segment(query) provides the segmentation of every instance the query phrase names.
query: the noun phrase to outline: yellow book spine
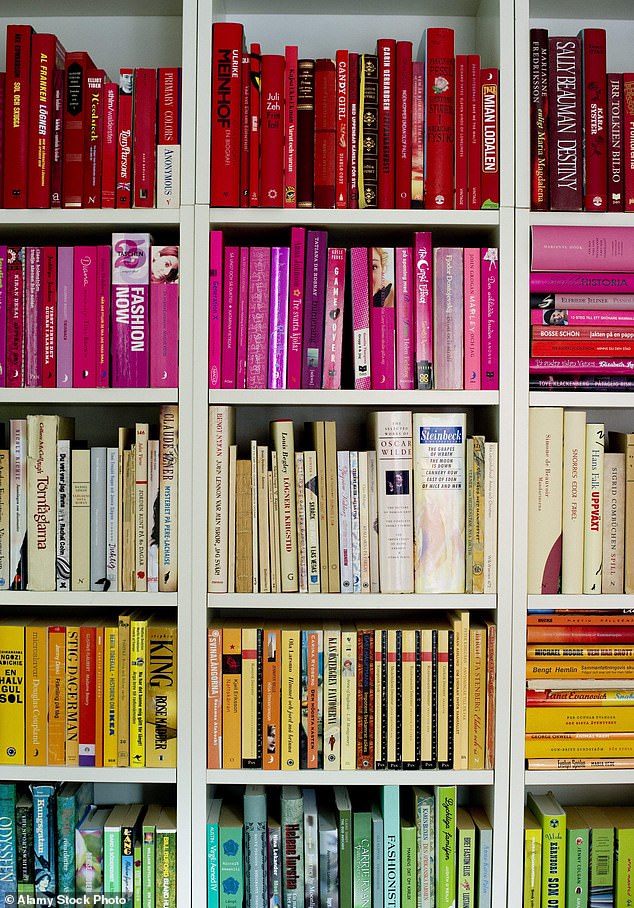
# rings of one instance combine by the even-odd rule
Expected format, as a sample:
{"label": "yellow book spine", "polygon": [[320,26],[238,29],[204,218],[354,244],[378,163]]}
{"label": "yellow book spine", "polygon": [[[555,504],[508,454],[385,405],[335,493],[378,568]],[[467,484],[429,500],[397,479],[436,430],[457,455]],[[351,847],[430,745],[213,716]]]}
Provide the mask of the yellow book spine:
{"label": "yellow book spine", "polygon": [[468,769],[469,731],[469,611],[453,613],[452,619],[454,632],[454,701],[453,705],[454,727],[454,769]]}
{"label": "yellow book spine", "polygon": [[118,754],[118,737],[117,733],[118,711],[119,652],[118,626],[106,626],[104,638],[104,699],[103,722],[103,766],[117,766]]}
{"label": "yellow book spine", "polygon": [[148,628],[147,641],[146,710],[146,753],[145,766],[176,768],[177,746],[177,629],[175,625],[156,625],[150,624]]}
{"label": "yellow book spine", "polygon": [[299,769],[299,734],[300,712],[300,678],[301,656],[301,631],[297,628],[283,628],[282,633],[282,655],[281,688],[282,692],[281,709],[281,768],[287,770]]}
{"label": "yellow book spine", "polygon": [[254,627],[242,628],[242,682],[241,735],[242,742],[241,749],[241,768],[262,768],[257,766],[258,748],[258,629]]}
{"label": "yellow book spine", "polygon": [[387,690],[387,704],[388,708],[387,727],[387,757],[388,765],[396,762],[396,725],[400,718],[397,714],[397,642],[400,631],[395,628],[388,628]]}
{"label": "yellow book spine", "polygon": [[485,693],[486,673],[486,629],[482,627],[470,627],[469,679],[469,750],[468,757],[470,770],[484,769],[485,759],[486,711],[486,697]]}
{"label": "yellow book spine", "polygon": [[46,765],[47,761],[47,648],[48,627],[42,623],[28,624],[25,629],[25,702],[30,721],[26,723],[26,756],[25,761],[27,765]]}
{"label": "yellow book spine", "polygon": [[605,661],[586,661],[581,659],[576,661],[550,660],[526,661],[526,679],[544,679],[548,680],[575,679],[629,679],[632,675],[632,662],[623,660]]}
{"label": "yellow book spine", "polygon": [[356,629],[342,628],[341,639],[341,770],[356,770],[356,681],[357,659],[357,634]]}
{"label": "yellow book spine", "polygon": [[79,698],[80,632],[78,626],[66,626],[66,684],[65,707],[66,743],[66,765],[79,766]]}
{"label": "yellow book spine", "polygon": [[485,468],[484,455],[485,451],[484,446],[484,436],[473,436],[473,534],[472,557],[472,593],[483,593],[484,589],[484,483],[485,479],[484,472]]}
{"label": "yellow book spine", "polygon": [[424,627],[421,631],[421,701],[420,705],[421,719],[421,763],[429,763],[432,759],[432,746],[433,724],[436,720],[434,713],[433,698],[434,665],[432,660],[433,656],[433,629]]}
{"label": "yellow book spine", "polygon": [[12,625],[0,623],[0,704],[2,711],[2,720],[0,724],[0,765],[23,765],[25,761],[25,644],[24,626],[20,625]]}
{"label": "yellow book spine", "polygon": [[51,626],[48,630],[48,720],[47,765],[64,765],[65,757],[65,626]]}
{"label": "yellow book spine", "polygon": [[564,758],[577,759],[606,757],[611,758],[622,758],[631,757],[634,742],[631,737],[626,738],[622,737],[601,738],[594,736],[583,738],[572,736],[565,737],[561,736],[534,734],[525,735],[525,755],[527,759],[536,758]]}
{"label": "yellow book spine", "polygon": [[129,734],[130,756],[130,766],[138,766],[143,767],[145,763],[145,722],[146,716],[145,693],[146,665],[146,650],[148,619],[132,619],[130,630],[130,727]]}
{"label": "yellow book spine", "polygon": [[403,768],[407,768],[408,763],[413,769],[416,762],[416,749],[415,718],[417,706],[416,701],[416,632],[413,628],[403,629],[402,638],[402,705],[401,709],[402,741],[402,756]]}
{"label": "yellow book spine", "polygon": [[545,708],[529,707],[526,711],[526,733],[548,733],[611,732],[634,732],[634,706],[622,706],[612,707],[607,705],[591,706],[575,705],[570,708],[555,706]]}
{"label": "yellow book spine", "polygon": [[127,614],[121,614],[118,618],[119,653],[118,662],[118,705],[117,728],[117,766],[122,767],[129,767],[129,731],[130,725],[129,721],[130,713],[129,689],[130,679],[130,632],[131,616]]}
{"label": "yellow book spine", "polygon": [[[383,629],[375,629],[374,638],[374,652],[375,656],[374,679],[375,688],[374,701],[375,708],[374,713],[374,744],[375,760],[381,761],[382,745],[382,692],[383,684],[387,684],[387,672],[385,678],[383,678],[383,666],[382,662],[383,652]],[[386,643],[387,645],[387,633],[385,633]]]}
{"label": "yellow book spine", "polygon": [[542,831],[539,825],[528,808],[525,808],[524,851],[524,895],[523,908],[540,908],[541,902],[541,866],[542,844]]}
{"label": "yellow book spine", "polygon": [[222,637],[223,650],[222,667],[223,714],[222,719],[222,768],[227,769],[241,769],[241,665],[242,659],[241,628],[237,626],[224,626]]}
{"label": "yellow book spine", "polygon": [[449,630],[440,628],[438,632],[438,651],[437,710],[437,759],[439,764],[448,762],[448,722],[450,705],[448,701],[449,687],[449,664],[448,660],[449,648]]}

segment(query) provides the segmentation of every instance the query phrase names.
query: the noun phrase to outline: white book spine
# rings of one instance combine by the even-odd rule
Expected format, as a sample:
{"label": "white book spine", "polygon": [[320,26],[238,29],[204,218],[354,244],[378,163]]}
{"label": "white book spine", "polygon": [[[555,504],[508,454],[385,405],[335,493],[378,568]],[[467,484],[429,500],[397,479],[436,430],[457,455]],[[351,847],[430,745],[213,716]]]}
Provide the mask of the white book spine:
{"label": "white book spine", "polygon": [[306,529],[305,485],[304,456],[302,452],[296,452],[295,459],[296,498],[297,516],[298,563],[299,573],[299,593],[308,593],[308,573]]}
{"label": "white book spine", "polygon": [[484,523],[484,594],[493,594],[497,592],[497,547],[498,543],[497,534],[498,508],[498,442],[485,442],[485,500]]}
{"label": "white book spine", "polygon": [[315,451],[304,451],[306,534],[307,565],[308,579],[308,593],[320,593],[320,559],[319,536],[319,516],[317,488],[317,457]]}
{"label": "white book spine", "polygon": [[359,476],[358,451],[350,451],[350,506],[351,524],[353,593],[361,593],[361,553],[359,511]]}
{"label": "white book spine", "polygon": [[160,209],[177,209],[180,204],[180,145],[158,145],[156,158],[157,180],[156,207]]}
{"label": "white book spine", "polygon": [[135,560],[135,589],[138,593],[147,591],[147,550],[148,542],[147,538],[148,522],[148,447],[149,425],[144,423],[136,423],[135,452],[135,527],[136,531]]}
{"label": "white book spine", "polygon": [[368,498],[370,545],[370,593],[380,593],[380,588],[379,545],[378,522],[377,479],[377,462],[376,451],[367,451],[368,467]]}
{"label": "white book spine", "polygon": [[151,438],[148,443],[148,537],[147,560],[147,586],[148,592],[158,592],[158,553],[159,531],[159,441]]}
{"label": "white book spine", "polygon": [[252,585],[253,592],[260,592],[259,579],[259,544],[258,521],[258,472],[257,449],[257,441],[252,439],[250,448],[251,458],[251,514],[252,536],[252,570],[253,574]]}
{"label": "white book spine", "polygon": [[602,563],[603,547],[602,541],[604,496],[603,495],[604,447],[605,432],[603,424],[589,423],[586,427],[585,513],[585,529],[583,555],[583,593],[592,594],[599,594],[601,590]]}
{"label": "white book spine", "polygon": [[91,487],[90,506],[90,591],[106,591],[106,585],[106,447],[93,447],[90,452]]}
{"label": "white book spine", "polygon": [[[118,591],[118,516],[119,512],[118,505],[118,448],[110,446],[107,450],[106,503],[106,575],[109,591]],[[58,507],[58,525],[59,523],[59,505]],[[58,567],[58,584],[59,582],[59,565]]]}
{"label": "white book spine", "polygon": [[583,585],[584,495],[586,418],[585,412],[570,410],[563,413],[563,456],[562,489],[562,579],[561,584],[562,594],[582,594]]}
{"label": "white book spine", "polygon": [[10,583],[9,510],[9,498],[10,466],[8,450],[0,450],[0,591],[9,589]]}
{"label": "white book spine", "polygon": [[268,446],[257,446],[257,512],[258,516],[259,568],[259,574],[260,592],[271,592],[270,560],[270,541],[267,474],[268,470]]}
{"label": "white book spine", "polygon": [[57,445],[57,526],[56,549],[56,590],[66,592],[70,591],[70,574],[71,570],[70,547],[71,540],[70,536],[71,524],[70,516],[71,478],[71,445],[69,439],[59,439]]}
{"label": "white book spine", "polygon": [[341,641],[341,770],[356,770],[356,702],[357,646],[357,631],[346,627],[342,630]]}
{"label": "white book spine", "polygon": [[22,556],[23,548],[26,544],[26,473],[27,451],[27,419],[11,419],[10,424],[10,556],[11,589],[22,589]]}
{"label": "white book spine", "polygon": [[227,592],[228,557],[228,466],[229,448],[234,442],[235,413],[234,408],[226,406],[211,406],[209,412],[209,491],[208,514],[209,537],[208,588],[210,592]]}
{"label": "white book spine", "polygon": [[350,508],[350,464],[348,451],[337,451],[337,460],[338,490],[339,512],[339,537],[340,559],[341,589],[342,593],[353,593],[352,556],[352,532]]}
{"label": "white book spine", "polygon": [[90,500],[91,496],[90,481],[90,450],[76,449],[71,452],[72,463],[71,470],[71,590],[84,592],[90,590]]}
{"label": "white book spine", "polygon": [[236,472],[237,446],[233,444],[229,446],[228,469],[229,496],[228,503],[228,542],[227,575],[227,591],[231,593],[235,592],[236,537]]}
{"label": "white book spine", "polygon": [[369,523],[367,451],[358,451],[359,482],[359,512],[360,546],[361,588],[362,593],[370,593],[370,530]]}
{"label": "white book spine", "polygon": [[294,465],[294,445],[293,424],[291,420],[276,420],[271,423],[271,432],[277,456],[277,471],[279,518],[281,585],[281,592],[297,592],[299,587],[298,580],[298,567]]}
{"label": "white book spine", "polygon": [[56,528],[56,480],[58,421],[57,416],[29,415],[27,422],[27,589],[37,591],[54,591],[56,584],[55,560],[56,554],[55,532]]}
{"label": "white book spine", "polygon": [[604,499],[603,554],[602,593],[613,594],[624,594],[625,505],[625,455],[621,453],[605,453],[604,458]]}

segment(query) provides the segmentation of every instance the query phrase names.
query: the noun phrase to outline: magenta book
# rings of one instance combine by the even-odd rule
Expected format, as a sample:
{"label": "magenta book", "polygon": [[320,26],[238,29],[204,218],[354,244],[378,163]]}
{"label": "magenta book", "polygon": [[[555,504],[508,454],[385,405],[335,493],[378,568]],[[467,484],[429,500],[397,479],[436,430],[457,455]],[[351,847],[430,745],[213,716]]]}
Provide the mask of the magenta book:
{"label": "magenta book", "polygon": [[152,246],[152,265],[150,279],[150,387],[159,387],[174,388],[178,387],[179,292],[179,246]]}
{"label": "magenta book", "polygon": [[6,374],[7,334],[6,330],[7,316],[7,247],[4,245],[0,245],[0,387],[6,387]]}
{"label": "magenta book", "polygon": [[416,379],[416,387],[420,390],[431,390],[433,386],[433,309],[432,276],[432,237],[430,231],[415,232],[413,257],[414,271],[414,311]]}
{"label": "magenta book", "polygon": [[396,209],[409,209],[411,205],[412,165],[412,41],[398,41],[396,45],[396,93],[395,112],[396,116],[395,131],[395,195]]}
{"label": "magenta book", "polygon": [[344,301],[346,258],[346,250],[342,248],[329,248],[328,253],[324,331],[324,358],[322,388],[329,390],[339,390],[341,386],[342,343],[343,329]]}
{"label": "magenta book", "polygon": [[481,386],[483,390],[499,390],[499,293],[498,270],[498,249],[494,247],[485,247],[480,250],[481,308],[481,321],[482,343],[481,349],[482,377]]}
{"label": "magenta book", "polygon": [[303,338],[302,389],[319,389],[321,385],[323,352],[323,334],[327,256],[327,232],[311,230],[307,233],[305,279]]}
{"label": "magenta book", "polygon": [[236,388],[238,309],[239,299],[240,265],[240,248],[236,246],[226,246],[224,254],[224,289],[222,318],[223,322],[222,332],[223,346],[221,361],[221,384],[223,388]]}
{"label": "magenta book", "polygon": [[539,272],[531,271],[530,276],[530,293],[536,293],[567,292],[581,294],[595,292],[621,293],[628,294],[634,293],[634,273],[621,272],[617,273],[598,273],[589,271],[553,272]]}
{"label": "magenta book", "polygon": [[110,313],[111,291],[111,266],[112,252],[110,246],[102,245],[97,247],[97,314],[96,318],[97,336],[97,358],[96,365],[97,387],[105,388],[110,386]]}
{"label": "magenta book", "polygon": [[382,247],[373,247],[370,252],[371,278],[370,335],[371,383],[372,390],[393,390],[395,386],[395,327],[394,312],[395,306],[394,249]]}
{"label": "magenta book", "polygon": [[112,387],[148,387],[149,377],[149,345],[148,314],[151,236],[146,233],[135,233],[123,234],[115,233],[112,237],[112,307],[111,311],[112,373]]}
{"label": "magenta book", "polygon": [[463,249],[459,247],[441,247],[434,249],[434,388],[441,390],[456,390],[463,388]]}
{"label": "magenta book", "polygon": [[251,247],[250,254],[248,310],[246,387],[250,389],[267,389],[267,377],[269,329],[270,249],[267,247]]}
{"label": "magenta book", "polygon": [[236,388],[241,389],[246,388],[247,342],[249,283],[249,264],[250,252],[249,247],[240,247],[239,293],[238,312],[237,345]]}
{"label": "magenta book", "polygon": [[43,334],[42,349],[42,387],[52,388],[56,386],[56,360],[57,356],[56,343],[57,315],[57,248],[53,246],[44,246],[42,250],[42,303],[43,319],[42,330]]}
{"label": "magenta book", "polygon": [[223,267],[223,235],[221,230],[212,230],[210,234],[209,283],[209,388],[219,388],[221,383],[222,318],[222,289]]}
{"label": "magenta book", "polygon": [[580,325],[615,326],[634,326],[634,310],[613,310],[587,309],[577,310],[561,308],[553,309],[531,309],[531,325],[569,325],[573,326]]}
{"label": "magenta book", "polygon": [[634,372],[634,358],[578,358],[577,357],[529,357],[529,373],[534,374],[590,374],[597,373],[605,375],[616,375]]}
{"label": "magenta book", "polygon": [[480,256],[481,250],[477,248],[464,248],[464,377],[463,382],[465,390],[480,390],[482,382],[481,363],[481,311],[480,288]]}
{"label": "magenta book", "polygon": [[7,365],[6,386],[12,388],[21,388],[24,384],[24,317],[25,247],[15,246],[7,246]]}
{"label": "magenta book", "polygon": [[43,300],[42,295],[42,248],[30,246],[26,248],[25,277],[25,387],[42,387]]}
{"label": "magenta book", "polygon": [[268,362],[268,388],[277,390],[286,388],[288,323],[289,307],[289,273],[290,251],[289,247],[272,247],[271,252]]}
{"label": "magenta book", "polygon": [[57,248],[57,387],[64,388],[72,387],[73,373],[73,277],[74,249],[70,246],[62,246]]}
{"label": "magenta book", "polygon": [[370,292],[369,251],[367,247],[355,247],[350,250],[351,266],[351,291],[353,314],[354,385],[357,390],[371,390],[370,331]]}
{"label": "magenta book", "polygon": [[622,293],[530,293],[530,307],[542,309],[602,309],[609,310],[634,309],[634,294]]}
{"label": "magenta book", "polygon": [[303,317],[304,283],[305,249],[306,233],[305,228],[299,227],[293,227],[291,231],[291,248],[289,306],[288,352],[287,375],[287,388],[292,389],[301,389],[302,355],[302,323]]}
{"label": "magenta book", "polygon": [[409,390],[414,388],[414,316],[413,293],[412,252],[411,247],[400,247],[395,249],[395,270],[396,284],[395,288],[396,330],[396,387],[400,390]]}
{"label": "magenta book", "polygon": [[97,246],[75,246],[74,251],[73,281],[74,285],[73,302],[74,311],[73,326],[73,387],[78,388],[96,388],[97,336],[96,311],[97,295]]}
{"label": "magenta book", "polygon": [[625,272],[634,271],[634,227],[568,226],[563,230],[561,226],[536,225],[531,228],[532,236],[532,246],[531,267],[532,271],[560,271]]}

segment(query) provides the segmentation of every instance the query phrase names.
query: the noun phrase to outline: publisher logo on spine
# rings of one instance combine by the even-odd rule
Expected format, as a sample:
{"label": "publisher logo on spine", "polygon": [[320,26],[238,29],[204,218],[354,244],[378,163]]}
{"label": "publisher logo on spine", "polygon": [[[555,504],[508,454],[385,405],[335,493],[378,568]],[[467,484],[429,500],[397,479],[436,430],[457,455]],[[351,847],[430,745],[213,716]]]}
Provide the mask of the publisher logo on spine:
{"label": "publisher logo on spine", "polygon": [[463,431],[461,426],[420,426],[420,444],[462,444],[463,438]]}

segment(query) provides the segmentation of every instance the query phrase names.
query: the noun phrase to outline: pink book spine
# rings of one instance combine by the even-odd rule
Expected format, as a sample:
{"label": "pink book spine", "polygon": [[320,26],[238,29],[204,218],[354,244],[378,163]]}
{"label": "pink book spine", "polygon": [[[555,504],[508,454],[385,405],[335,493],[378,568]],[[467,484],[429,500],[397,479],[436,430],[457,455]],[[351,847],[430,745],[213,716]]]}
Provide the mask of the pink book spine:
{"label": "pink book spine", "polygon": [[349,83],[349,52],[345,50],[336,50],[336,96],[335,181],[335,208],[348,209],[348,105]]}
{"label": "pink book spine", "polygon": [[561,226],[535,225],[532,229],[532,246],[531,267],[532,271],[580,271],[585,270],[595,272],[634,271],[634,227],[567,226],[564,232]]}
{"label": "pink book spine", "polygon": [[396,387],[400,390],[409,390],[414,389],[414,316],[413,290],[412,249],[408,247],[398,247],[395,253],[396,286],[395,291],[396,321]]}
{"label": "pink book spine", "polygon": [[235,246],[226,246],[224,254],[224,287],[223,310],[223,326],[222,330],[223,344],[221,363],[222,371],[221,382],[222,388],[236,388],[237,347],[237,336],[240,266],[240,248]]}
{"label": "pink book spine", "polygon": [[634,273],[622,272],[614,272],[598,273],[590,271],[582,271],[538,272],[532,271],[530,275],[530,293],[538,293],[565,292],[582,294],[595,292],[608,293],[634,293]]}
{"label": "pink book spine", "polygon": [[370,304],[369,251],[367,247],[355,247],[350,250],[351,262],[351,289],[353,313],[354,364],[355,390],[371,390],[370,327]]}
{"label": "pink book spine", "polygon": [[481,303],[482,358],[481,369],[482,379],[481,384],[482,390],[499,390],[499,311],[498,256],[498,249],[494,247],[486,247],[481,249],[480,267],[481,277],[481,289],[480,293]]}
{"label": "pink book spine", "polygon": [[221,230],[212,230],[210,235],[209,294],[209,388],[219,388],[221,384],[222,319],[222,289],[223,267],[223,236]]}
{"label": "pink book spine", "polygon": [[414,245],[414,315],[415,337],[416,385],[417,390],[431,390],[433,386],[433,314],[432,273],[432,234],[427,231],[415,232]]}
{"label": "pink book spine", "polygon": [[289,273],[290,247],[274,247],[271,251],[269,319],[268,370],[268,387],[276,390],[287,388],[287,349],[289,309]]}
{"label": "pink book spine", "polygon": [[267,389],[267,354],[269,335],[269,297],[270,275],[270,249],[266,247],[252,247],[250,251],[250,274],[248,300],[247,353],[246,387],[250,389]]}
{"label": "pink book spine", "polygon": [[139,68],[135,70],[134,91],[133,162],[133,207],[150,208],[154,206],[156,177],[156,129],[157,107],[157,71],[152,68]]}
{"label": "pink book spine", "polygon": [[396,120],[395,137],[396,143],[395,196],[396,208],[401,209],[407,209],[411,207],[412,163],[412,41],[398,41],[396,47]]}
{"label": "pink book spine", "polygon": [[411,142],[412,150],[411,195],[412,207],[421,209],[424,205],[424,156],[425,134],[425,62],[414,61],[412,65],[412,138]]}
{"label": "pink book spine", "polygon": [[455,59],[456,75],[455,146],[455,208],[463,210],[468,208],[468,157],[470,133],[470,126],[469,63],[469,57],[464,54],[458,54]]}
{"label": "pink book spine", "polygon": [[326,299],[324,333],[324,358],[322,388],[328,390],[339,390],[341,385],[342,342],[346,259],[346,249],[333,247],[328,250],[328,260],[326,290]]}
{"label": "pink book spine", "polygon": [[7,363],[6,386],[12,388],[21,388],[24,384],[24,326],[25,262],[25,247],[9,246],[7,250]]}
{"label": "pink book spine", "polygon": [[112,237],[112,305],[111,309],[112,387],[148,387],[149,377],[149,321],[148,316],[151,236],[145,233],[114,233]]}
{"label": "pink book spine", "polygon": [[531,309],[531,325],[566,325],[570,326],[581,325],[624,326],[634,326],[634,311],[628,310],[614,310],[584,309],[580,310],[566,309]]}
{"label": "pink book spine", "polygon": [[249,293],[249,267],[250,249],[246,246],[240,248],[239,296],[238,307],[237,344],[236,388],[241,389],[246,388],[247,340]]}
{"label": "pink book spine", "polygon": [[41,274],[42,258],[42,247],[27,247],[25,267],[26,276],[25,281],[25,387],[41,387],[42,381],[42,341],[43,307]]}
{"label": "pink book spine", "polygon": [[598,358],[585,359],[569,357],[530,357],[529,362],[529,373],[534,374],[588,374],[599,373],[605,375],[617,375],[625,373],[634,373],[634,359],[628,358],[619,359],[607,358]]}
{"label": "pink book spine", "polygon": [[112,254],[110,246],[100,245],[97,249],[97,349],[96,365],[97,387],[106,388],[110,386],[110,310],[111,290],[110,275]]}
{"label": "pink book spine", "polygon": [[374,247],[370,251],[372,282],[372,298],[370,310],[370,337],[371,383],[373,390],[393,390],[395,386],[395,367],[394,272],[394,249]]}
{"label": "pink book spine", "polygon": [[297,93],[298,63],[298,46],[285,46],[285,80],[286,84],[285,107],[285,163],[284,186],[284,208],[297,208]]}
{"label": "pink book spine", "polygon": [[117,130],[119,95],[118,85],[114,82],[105,82],[103,92],[104,101],[103,106],[104,118],[102,140],[102,173],[101,196],[101,207],[111,209],[115,207],[116,176],[117,162]]}
{"label": "pink book spine", "polygon": [[480,55],[470,54],[468,58],[468,75],[467,79],[468,97],[468,155],[468,209],[479,210],[482,204],[481,179],[482,156],[481,149],[481,100],[480,77]]}
{"label": "pink book spine", "polygon": [[481,299],[480,276],[480,248],[464,248],[464,390],[480,390],[482,381],[481,366]]}
{"label": "pink book spine", "polygon": [[42,248],[42,281],[43,315],[42,374],[42,387],[51,388],[56,387],[56,357],[57,295],[57,248],[53,246],[47,246]]}
{"label": "pink book spine", "polygon": [[153,266],[150,277],[150,387],[178,388],[179,290],[179,247],[175,246],[163,247],[152,247]]}
{"label": "pink book spine", "polygon": [[62,174],[63,152],[62,146],[63,126],[63,105],[65,72],[63,68],[55,68],[53,75],[53,108],[51,179],[51,197],[50,201],[51,207],[61,208],[62,186]]}
{"label": "pink book spine", "polygon": [[459,247],[441,247],[434,250],[434,386],[437,390],[460,390],[463,386],[463,330],[464,326],[463,303],[463,249]]}
{"label": "pink book spine", "polygon": [[97,336],[97,248],[93,246],[76,246],[74,252],[74,292],[73,296],[74,314],[73,349],[73,387],[96,388]]}
{"label": "pink book spine", "polygon": [[287,388],[292,389],[301,389],[302,349],[302,333],[304,290],[305,240],[305,228],[299,227],[293,227],[291,231],[291,251],[289,305],[288,360],[287,367]]}
{"label": "pink book spine", "polygon": [[0,387],[6,387],[7,347],[7,247],[4,245],[0,245]]}
{"label": "pink book spine", "polygon": [[67,388],[72,386],[73,372],[73,271],[74,252],[73,246],[58,247],[57,255],[57,387]]}

